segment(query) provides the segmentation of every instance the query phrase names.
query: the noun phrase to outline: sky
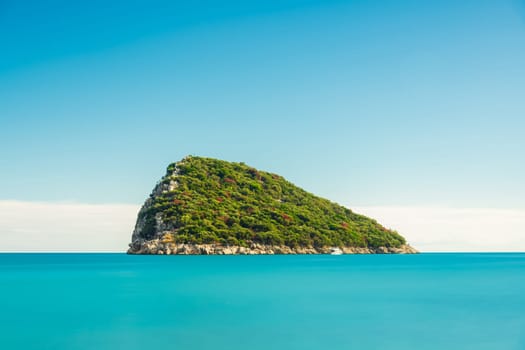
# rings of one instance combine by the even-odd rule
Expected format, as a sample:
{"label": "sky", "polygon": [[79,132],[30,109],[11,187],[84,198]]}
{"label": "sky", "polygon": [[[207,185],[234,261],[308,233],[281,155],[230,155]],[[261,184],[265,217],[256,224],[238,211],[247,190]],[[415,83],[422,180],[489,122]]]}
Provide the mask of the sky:
{"label": "sky", "polygon": [[[405,235],[411,244],[427,251],[525,250],[525,64],[525,0],[407,1],[318,1],[312,0],[248,1],[5,1],[0,1],[0,240],[0,250],[116,250],[129,240],[137,210],[170,163],[190,154],[243,162],[279,174],[309,191],[374,217]],[[20,241],[17,232],[25,232],[35,239]],[[87,246],[84,237],[95,231],[98,235]]]}

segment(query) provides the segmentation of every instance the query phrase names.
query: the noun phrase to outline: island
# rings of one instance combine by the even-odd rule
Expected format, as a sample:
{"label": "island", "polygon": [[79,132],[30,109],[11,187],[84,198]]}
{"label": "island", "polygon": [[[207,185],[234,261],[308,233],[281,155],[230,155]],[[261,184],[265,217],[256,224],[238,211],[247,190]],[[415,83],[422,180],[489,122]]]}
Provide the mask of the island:
{"label": "island", "polygon": [[139,212],[127,254],[184,255],[201,255],[312,254],[328,254],[335,251],[346,254],[400,253],[404,254],[417,253],[400,234],[381,225],[375,220],[356,213],[345,207],[314,195],[296,186],[279,175],[259,170],[245,164],[194,156],[189,156],[168,166],[166,174],[156,185]]}

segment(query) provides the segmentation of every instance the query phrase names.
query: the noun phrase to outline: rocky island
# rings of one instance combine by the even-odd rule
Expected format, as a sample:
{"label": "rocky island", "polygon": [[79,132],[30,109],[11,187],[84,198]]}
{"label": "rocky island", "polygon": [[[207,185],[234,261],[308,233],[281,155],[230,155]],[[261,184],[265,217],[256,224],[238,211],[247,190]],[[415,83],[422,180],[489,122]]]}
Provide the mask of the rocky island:
{"label": "rocky island", "polygon": [[168,166],[166,175],[159,181],[139,212],[128,254],[219,254],[325,254],[335,247],[347,254],[400,253],[417,253],[398,233],[382,226],[373,219],[355,213],[349,209],[309,193],[287,181],[282,176],[258,170],[243,163],[235,163],[203,157],[190,156]]}

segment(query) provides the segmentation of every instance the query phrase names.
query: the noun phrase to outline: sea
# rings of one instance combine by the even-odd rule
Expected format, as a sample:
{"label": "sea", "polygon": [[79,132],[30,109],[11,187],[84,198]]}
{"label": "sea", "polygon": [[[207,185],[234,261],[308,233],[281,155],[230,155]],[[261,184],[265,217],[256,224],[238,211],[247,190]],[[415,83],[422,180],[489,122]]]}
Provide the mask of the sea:
{"label": "sea", "polygon": [[330,349],[515,350],[525,350],[525,254],[518,253],[386,255],[242,256],[132,256],[124,254],[28,254],[0,253],[0,349],[196,349],[274,349]]}

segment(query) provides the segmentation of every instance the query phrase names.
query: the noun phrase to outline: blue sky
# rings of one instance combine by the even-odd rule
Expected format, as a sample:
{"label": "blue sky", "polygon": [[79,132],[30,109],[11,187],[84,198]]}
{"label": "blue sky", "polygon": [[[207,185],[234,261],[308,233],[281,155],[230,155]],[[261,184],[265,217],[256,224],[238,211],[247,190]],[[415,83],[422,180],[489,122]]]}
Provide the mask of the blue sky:
{"label": "blue sky", "polygon": [[67,1],[3,1],[0,5],[0,200],[141,204],[169,163],[191,154],[242,162],[278,173],[310,191],[349,206],[432,206],[482,208],[525,208],[525,1],[226,1],[92,1],[83,3]]}

